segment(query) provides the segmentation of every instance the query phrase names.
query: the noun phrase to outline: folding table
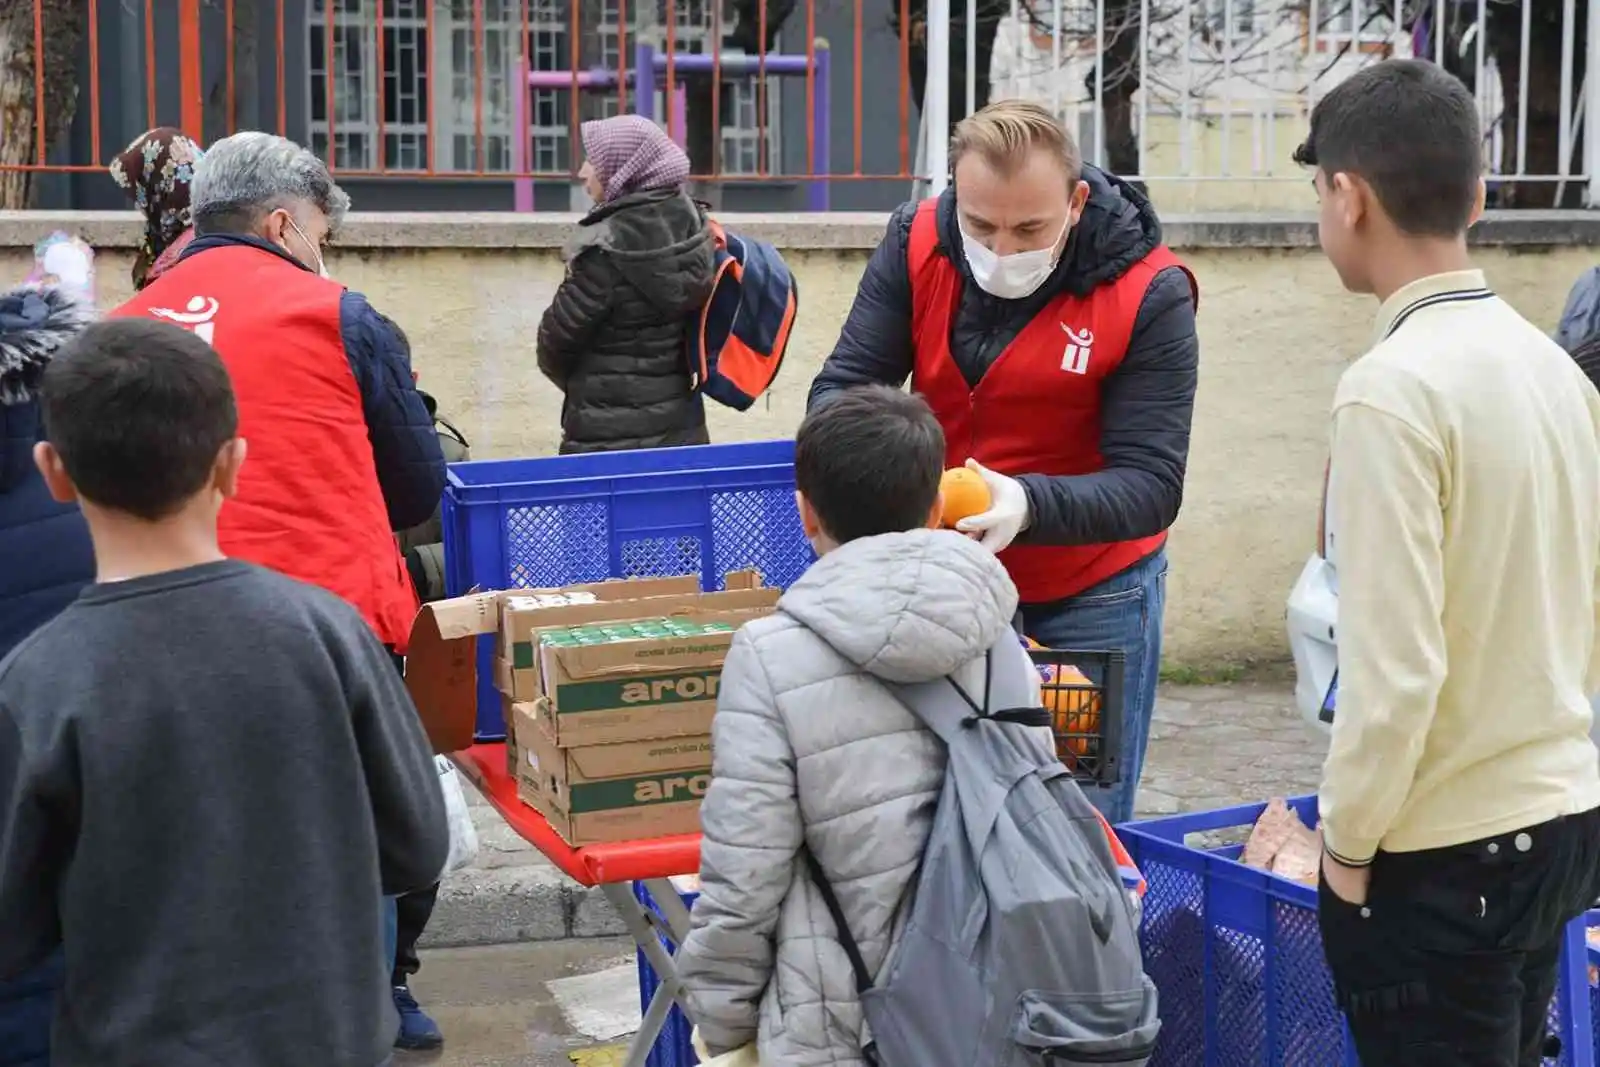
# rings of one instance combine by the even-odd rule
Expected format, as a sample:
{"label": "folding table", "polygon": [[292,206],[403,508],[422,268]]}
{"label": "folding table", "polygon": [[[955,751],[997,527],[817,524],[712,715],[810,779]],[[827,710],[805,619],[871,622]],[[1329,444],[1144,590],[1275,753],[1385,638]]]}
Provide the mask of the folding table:
{"label": "folding table", "polygon": [[[660,942],[663,935],[675,945],[681,944],[689,931],[689,913],[669,877],[699,873],[700,835],[686,835],[575,847],[565,843],[540,813],[519,799],[515,780],[508,774],[505,743],[477,744],[451,757],[508,824],[562,871],[583,886],[598,888],[624,921],[629,932],[659,978],[659,984],[625,1058],[625,1067],[642,1067],[666,1023],[673,1002],[686,1003],[672,956]],[[635,897],[630,883],[643,882],[660,911],[659,915]]]}

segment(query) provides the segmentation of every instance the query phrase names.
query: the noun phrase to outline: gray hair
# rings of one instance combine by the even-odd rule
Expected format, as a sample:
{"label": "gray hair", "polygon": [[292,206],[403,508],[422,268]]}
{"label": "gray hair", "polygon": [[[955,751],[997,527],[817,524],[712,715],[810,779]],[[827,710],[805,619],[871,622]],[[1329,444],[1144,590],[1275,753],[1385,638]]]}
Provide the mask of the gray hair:
{"label": "gray hair", "polygon": [[256,130],[234,134],[211,145],[196,166],[190,193],[192,214],[198,233],[223,232],[254,226],[265,214],[303,201],[326,215],[332,233],[337,231],[350,205],[349,197],[333,180],[326,165],[308,149],[285,138]]}

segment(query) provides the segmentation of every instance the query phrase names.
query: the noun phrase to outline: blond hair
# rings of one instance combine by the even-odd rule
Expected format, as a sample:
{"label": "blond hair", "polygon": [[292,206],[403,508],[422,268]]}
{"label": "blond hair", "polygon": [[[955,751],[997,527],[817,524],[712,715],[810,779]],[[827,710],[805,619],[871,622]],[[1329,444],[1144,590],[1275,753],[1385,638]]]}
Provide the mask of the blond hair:
{"label": "blond hair", "polygon": [[1001,175],[1014,173],[1034,150],[1041,150],[1059,158],[1071,183],[1081,178],[1082,158],[1074,139],[1051,112],[1039,104],[1019,99],[1005,99],[993,102],[964,119],[956,126],[950,146],[949,161],[952,171],[966,154],[973,151]]}

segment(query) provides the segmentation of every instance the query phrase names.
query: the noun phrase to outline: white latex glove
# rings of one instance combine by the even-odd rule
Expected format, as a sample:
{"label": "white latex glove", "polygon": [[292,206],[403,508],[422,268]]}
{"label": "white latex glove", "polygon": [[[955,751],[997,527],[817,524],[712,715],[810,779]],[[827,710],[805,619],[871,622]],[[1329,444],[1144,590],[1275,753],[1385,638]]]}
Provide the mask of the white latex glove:
{"label": "white latex glove", "polygon": [[957,521],[956,529],[963,533],[976,536],[982,546],[996,553],[1005,549],[1028,526],[1031,519],[1027,494],[1020,482],[987,469],[970,457],[965,465],[983,479],[991,497],[991,506],[986,512]]}

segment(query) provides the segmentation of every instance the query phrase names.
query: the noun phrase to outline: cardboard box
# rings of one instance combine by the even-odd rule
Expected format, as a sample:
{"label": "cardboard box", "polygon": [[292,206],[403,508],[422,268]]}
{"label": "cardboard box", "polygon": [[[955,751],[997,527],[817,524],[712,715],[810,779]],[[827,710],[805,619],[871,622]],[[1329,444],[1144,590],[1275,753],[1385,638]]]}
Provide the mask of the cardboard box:
{"label": "cardboard box", "polygon": [[[557,608],[543,608],[527,602],[546,596],[588,594],[594,598],[594,603],[563,605],[566,610],[578,612],[574,617],[580,622],[590,618],[611,618],[604,606],[616,603],[658,597],[700,594],[699,578],[693,575],[675,577],[628,579],[576,585],[560,588],[506,590],[501,593],[502,624],[496,650],[504,657],[506,648],[529,641],[531,632],[541,624],[539,620],[548,612]],[[596,609],[594,615],[584,615],[582,608]],[[747,581],[744,576],[754,572],[739,572],[739,581]]]}
{"label": "cardboard box", "polygon": [[537,650],[539,631],[598,623],[701,614],[709,612],[744,612],[759,608],[754,614],[740,617],[740,621],[770,612],[781,592],[757,585],[746,588],[707,593],[652,595],[641,598],[571,605],[512,608],[504,601],[496,662],[496,688],[519,701],[533,701],[545,695]]}
{"label": "cardboard box", "polygon": [[540,811],[565,840],[573,846],[699,832],[699,805],[710,782],[711,738],[704,735],[563,748],[554,744],[526,706],[507,703],[508,720],[519,756],[516,772],[519,797]]}
{"label": "cardboard box", "polygon": [[770,605],[738,611],[678,613],[674,618],[701,624],[720,624],[726,630],[683,637],[655,637],[584,646],[539,646],[539,697],[533,702],[515,702],[532,708],[548,737],[558,746],[591,745],[708,733],[717,705],[723,661],[739,626],[770,613]]}
{"label": "cardboard box", "polygon": [[[414,622],[406,659],[406,682],[436,752],[453,752],[473,745],[477,711],[477,638],[502,632],[502,604],[508,593],[486,591],[424,605]],[[684,592],[698,587],[696,576],[676,578],[628,580],[571,587],[608,598],[593,607],[604,605],[614,619],[620,603],[650,603],[652,607],[622,610],[620,617],[640,618],[668,615],[687,610],[706,596],[726,597],[730,594],[703,594]],[[729,574],[726,581],[733,594],[747,593],[747,606],[775,604],[778,591],[760,588],[760,575],[749,571]],[[505,687],[538,694],[536,671],[519,679],[505,673]]]}

